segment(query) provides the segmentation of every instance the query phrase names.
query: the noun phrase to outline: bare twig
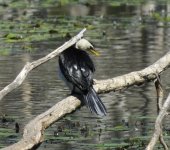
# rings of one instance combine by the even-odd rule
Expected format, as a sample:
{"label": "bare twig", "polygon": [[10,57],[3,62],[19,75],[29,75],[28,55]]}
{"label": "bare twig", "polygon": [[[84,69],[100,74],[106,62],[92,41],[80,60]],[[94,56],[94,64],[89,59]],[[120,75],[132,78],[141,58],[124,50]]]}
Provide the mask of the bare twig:
{"label": "bare twig", "polygon": [[86,30],[86,28],[84,29],[74,37],[55,50],[49,54],[44,57],[30,63],[31,62],[27,62],[27,64],[26,64],[18,75],[13,82],[8,85],[3,89],[0,92],[0,99],[1,101],[3,97],[16,88],[21,85],[27,76],[30,71],[42,64],[48,61],[56,56],[64,50],[68,48],[69,47],[74,44],[83,37],[83,34]]}
{"label": "bare twig", "polygon": [[[154,147],[160,136],[162,131],[161,127],[163,118],[165,117],[166,114],[167,116],[167,111],[170,106],[170,93],[169,95],[165,102],[164,103],[162,108],[156,120],[155,125],[155,130],[153,135],[147,147],[146,146],[146,150],[153,150]],[[166,150],[168,149],[168,147],[164,145],[167,149]]]}
{"label": "bare twig", "polygon": [[163,92],[162,85],[160,80],[160,76],[157,76],[156,80],[155,78],[155,85],[157,96],[157,109],[158,115],[162,107],[163,103]]}
{"label": "bare twig", "polygon": [[159,140],[162,145],[164,149],[165,150],[169,150],[168,146],[167,145],[164,140],[162,130],[162,126],[161,128],[161,132],[159,138]]}
{"label": "bare twig", "polygon": [[[164,95],[161,82],[160,77],[159,75],[156,75],[157,77],[155,81],[155,86],[157,94],[157,109],[158,115],[160,111],[161,111],[163,103],[163,95]],[[164,140],[163,135],[162,127],[162,123],[161,122],[160,129],[161,130],[160,133],[159,140],[160,142],[163,146],[165,150],[168,150],[168,148]]]}

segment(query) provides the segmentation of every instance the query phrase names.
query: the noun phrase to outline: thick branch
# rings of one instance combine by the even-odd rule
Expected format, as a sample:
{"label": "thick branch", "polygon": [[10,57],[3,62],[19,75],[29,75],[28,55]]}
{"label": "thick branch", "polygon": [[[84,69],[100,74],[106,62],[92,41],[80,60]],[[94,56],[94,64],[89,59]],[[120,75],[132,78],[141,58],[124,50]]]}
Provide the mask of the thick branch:
{"label": "thick branch", "polygon": [[160,136],[162,132],[160,131],[162,131],[161,127],[163,118],[165,117],[166,114],[167,116],[167,111],[170,106],[170,93],[169,95],[165,102],[164,103],[162,108],[156,120],[155,125],[155,130],[153,135],[146,149],[147,150],[153,150],[154,147]]}
{"label": "thick branch", "polygon": [[12,145],[1,150],[27,150],[31,149],[36,145],[42,142],[43,140],[43,135],[44,131],[46,128],[57,120],[64,116],[64,115],[73,111],[79,106],[80,106],[80,101],[74,97],[72,96],[70,96],[65,99],[61,101],[56,104],[51,108],[45,112],[39,115],[34,119],[29,122],[25,127],[24,130],[23,137],[19,142]]}
{"label": "thick branch", "polygon": [[67,42],[65,43],[61,46],[49,54],[44,57],[30,63],[29,61],[23,68],[19,74],[15,79],[13,82],[8,85],[3,89],[0,92],[0,99],[1,101],[3,97],[16,88],[21,85],[27,76],[30,71],[42,64],[48,61],[56,56],[63,51],[69,47],[74,44],[83,37],[83,33],[87,30],[85,29],[84,28],[81,32]]}
{"label": "thick branch", "polygon": [[102,93],[112,91],[120,90],[126,88],[127,88],[130,86],[136,85],[140,85],[148,81],[150,81],[156,79],[157,75],[161,73],[163,71],[170,66],[170,52],[169,52],[161,58],[156,62],[148,67],[140,71],[137,71],[133,72],[120,76],[111,79],[96,81],[98,83],[95,85],[95,89],[99,92],[97,93]]}

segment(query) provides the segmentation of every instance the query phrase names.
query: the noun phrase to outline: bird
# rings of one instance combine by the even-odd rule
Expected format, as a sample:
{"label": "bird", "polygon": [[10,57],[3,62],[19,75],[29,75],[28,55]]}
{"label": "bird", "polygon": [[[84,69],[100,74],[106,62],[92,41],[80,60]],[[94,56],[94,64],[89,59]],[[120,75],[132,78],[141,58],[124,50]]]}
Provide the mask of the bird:
{"label": "bird", "polygon": [[106,116],[106,108],[105,106],[98,95],[93,87],[94,82],[93,77],[93,75],[95,71],[95,67],[93,62],[88,52],[89,52],[98,56],[100,54],[99,53],[89,41],[83,38],[77,42],[73,45],[62,52],[60,53],[58,61],[59,65],[59,69],[60,77],[65,81],[66,85],[70,88],[71,92],[71,94],[78,94],[82,97],[83,101],[83,102],[90,110],[90,111],[95,113],[100,116]]}

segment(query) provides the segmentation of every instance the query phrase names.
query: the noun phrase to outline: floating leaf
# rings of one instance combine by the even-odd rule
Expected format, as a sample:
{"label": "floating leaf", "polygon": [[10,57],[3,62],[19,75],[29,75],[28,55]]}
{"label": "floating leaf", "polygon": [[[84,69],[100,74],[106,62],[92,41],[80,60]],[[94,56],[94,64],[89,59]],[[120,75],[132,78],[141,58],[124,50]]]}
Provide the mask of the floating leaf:
{"label": "floating leaf", "polygon": [[10,33],[8,35],[7,33],[4,37],[8,39],[14,40],[18,40],[23,39],[23,36],[18,34]]}
{"label": "floating leaf", "polygon": [[106,131],[128,131],[129,129],[127,127],[123,126],[119,125],[121,126],[116,126],[112,128],[110,127],[111,128],[106,128]]}

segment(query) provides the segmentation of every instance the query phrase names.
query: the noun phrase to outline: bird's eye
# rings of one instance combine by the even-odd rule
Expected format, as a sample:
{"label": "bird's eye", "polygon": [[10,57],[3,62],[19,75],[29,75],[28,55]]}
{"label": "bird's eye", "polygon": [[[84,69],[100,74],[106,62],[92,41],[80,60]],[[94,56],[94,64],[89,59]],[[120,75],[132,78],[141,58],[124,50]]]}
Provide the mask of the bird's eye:
{"label": "bird's eye", "polygon": [[93,50],[95,48],[92,46],[91,45],[89,49]]}

